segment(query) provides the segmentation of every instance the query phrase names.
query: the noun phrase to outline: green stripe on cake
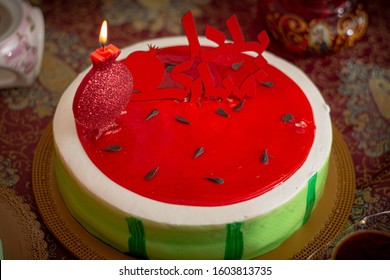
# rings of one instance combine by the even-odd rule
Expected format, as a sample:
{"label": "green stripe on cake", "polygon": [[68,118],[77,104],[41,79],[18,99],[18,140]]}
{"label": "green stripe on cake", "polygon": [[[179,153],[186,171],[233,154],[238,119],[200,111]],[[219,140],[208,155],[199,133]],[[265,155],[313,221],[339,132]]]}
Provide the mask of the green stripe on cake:
{"label": "green stripe on cake", "polygon": [[226,227],[226,232],[227,230],[226,238],[225,251],[225,255],[224,259],[228,260],[232,260],[241,259],[243,255],[244,249],[244,241],[243,234],[241,230],[242,222],[235,222],[237,223],[227,224]]}
{"label": "green stripe on cake", "polygon": [[128,245],[129,251],[133,255],[139,258],[147,259],[146,246],[145,237],[145,233],[143,225],[141,220],[134,218],[128,217],[126,219],[130,236],[128,240]]}
{"label": "green stripe on cake", "polygon": [[316,173],[309,179],[308,184],[308,189],[306,199],[306,208],[304,217],[303,222],[303,224],[305,224],[309,218],[312,212],[314,205],[316,197],[316,189],[317,173]]}

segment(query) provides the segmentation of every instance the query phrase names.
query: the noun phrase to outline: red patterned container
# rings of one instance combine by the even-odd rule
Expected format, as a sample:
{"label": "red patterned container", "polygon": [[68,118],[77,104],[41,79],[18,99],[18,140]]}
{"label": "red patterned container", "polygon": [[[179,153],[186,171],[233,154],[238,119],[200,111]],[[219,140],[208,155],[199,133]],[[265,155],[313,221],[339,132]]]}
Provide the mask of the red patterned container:
{"label": "red patterned container", "polygon": [[324,54],[333,51],[337,51],[344,47],[350,47],[354,46],[355,42],[363,37],[366,31],[368,23],[368,16],[361,4],[357,4],[355,0],[348,1],[344,0],[267,0],[259,5],[261,12],[265,18],[266,24],[270,32],[278,41],[282,42],[286,49],[295,53],[304,54],[310,53],[319,54]]}

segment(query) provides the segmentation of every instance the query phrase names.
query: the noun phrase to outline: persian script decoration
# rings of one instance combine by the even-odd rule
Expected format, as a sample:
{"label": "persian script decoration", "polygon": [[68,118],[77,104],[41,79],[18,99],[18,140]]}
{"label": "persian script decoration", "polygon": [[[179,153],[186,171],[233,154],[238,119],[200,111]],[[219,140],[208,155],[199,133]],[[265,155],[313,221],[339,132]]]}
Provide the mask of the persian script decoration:
{"label": "persian script decoration", "polygon": [[[190,52],[189,59],[176,65],[169,65],[164,68],[164,63],[158,59],[158,51],[155,47],[149,46],[149,51],[139,51],[132,53],[125,59],[125,63],[134,77],[134,89],[136,94],[132,96],[132,101],[143,101],[169,99],[186,102],[193,102],[200,105],[203,99],[214,100],[234,100],[239,103],[246,98],[256,96],[256,85],[264,81],[267,77],[263,67],[268,63],[261,54],[268,47],[269,39],[265,31],[259,33],[255,42],[245,42],[244,37],[237,20],[236,16],[228,17],[226,24],[233,42],[228,42],[224,33],[206,24],[205,37],[215,43],[217,47],[201,47],[199,40],[194,19],[192,13],[188,12],[182,19],[183,27],[189,43]],[[180,86],[164,88],[160,86],[166,69],[171,80]],[[214,76],[212,70],[222,66],[227,69],[221,77]],[[254,52],[257,56],[244,55],[244,52]],[[190,77],[189,72],[196,73]]]}

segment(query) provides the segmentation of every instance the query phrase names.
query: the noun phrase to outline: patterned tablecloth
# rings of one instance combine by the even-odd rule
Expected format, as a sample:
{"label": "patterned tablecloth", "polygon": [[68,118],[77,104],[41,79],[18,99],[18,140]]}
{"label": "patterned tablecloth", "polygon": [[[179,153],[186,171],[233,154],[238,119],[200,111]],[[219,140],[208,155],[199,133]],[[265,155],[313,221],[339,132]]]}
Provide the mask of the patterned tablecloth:
{"label": "patterned tablecloth", "polygon": [[[120,48],[148,38],[183,34],[180,19],[190,9],[196,18],[199,30],[203,30],[205,23],[226,32],[225,21],[231,14],[236,14],[247,40],[254,40],[258,32],[264,29],[261,13],[256,0],[225,1],[205,0],[164,1],[146,0],[93,0],[87,1],[33,0],[32,4],[41,8],[45,18],[45,47],[41,72],[34,85],[24,88],[0,89],[0,206],[1,216],[11,215],[22,232],[21,252],[15,253],[15,258],[74,259],[73,255],[58,242],[47,228],[38,211],[32,188],[32,173],[34,153],[40,138],[51,121],[61,94],[78,73],[90,65],[89,53],[98,47],[98,35],[103,18],[109,22],[109,41]],[[356,175],[356,192],[350,215],[344,227],[347,228],[365,216],[390,210],[390,20],[390,6],[388,1],[373,0],[362,2],[369,16],[369,25],[365,36],[352,48],[324,56],[299,57],[285,52],[273,39],[268,50],[290,61],[306,72],[319,88],[330,107],[333,124],[343,136],[352,157]],[[13,226],[9,222],[0,224],[2,229]],[[3,240],[4,253],[6,258],[6,245]]]}

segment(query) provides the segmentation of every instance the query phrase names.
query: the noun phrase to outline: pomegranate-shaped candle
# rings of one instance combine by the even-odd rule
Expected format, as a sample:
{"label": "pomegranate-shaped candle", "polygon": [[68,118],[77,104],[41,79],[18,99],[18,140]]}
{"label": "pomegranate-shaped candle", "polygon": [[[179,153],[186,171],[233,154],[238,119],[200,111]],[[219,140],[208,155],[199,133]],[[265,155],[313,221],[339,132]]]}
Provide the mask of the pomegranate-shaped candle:
{"label": "pomegranate-shaped candle", "polygon": [[124,111],[130,99],[133,89],[133,80],[132,75],[128,68],[121,62],[116,60],[121,51],[112,44],[105,46],[107,39],[107,23],[104,21],[101,28],[100,37],[101,48],[97,49],[91,54],[92,68],[86,75],[80,84],[76,92],[73,104],[73,111],[76,123],[80,125],[84,134],[98,140],[101,136],[118,131],[120,128],[116,121]]}

